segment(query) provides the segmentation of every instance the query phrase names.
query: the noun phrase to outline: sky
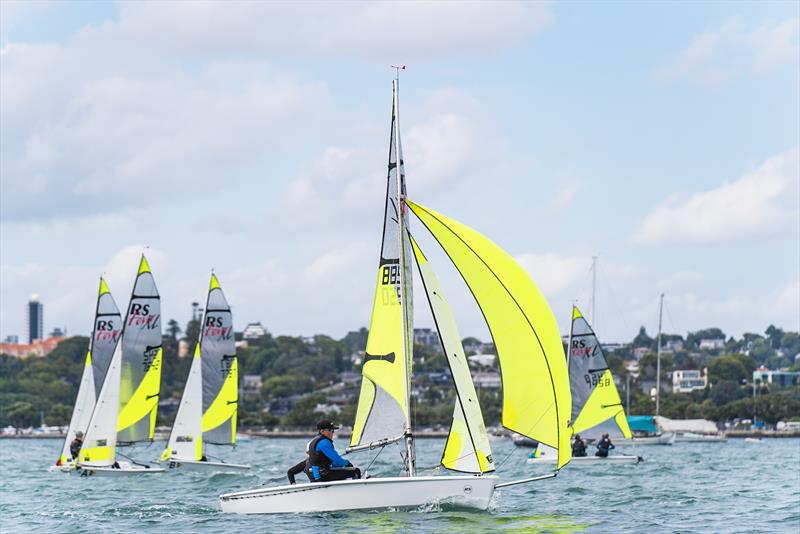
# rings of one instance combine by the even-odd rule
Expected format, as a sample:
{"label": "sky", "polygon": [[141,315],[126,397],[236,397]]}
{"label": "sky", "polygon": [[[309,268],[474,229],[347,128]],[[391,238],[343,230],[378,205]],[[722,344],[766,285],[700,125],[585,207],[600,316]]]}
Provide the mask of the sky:
{"label": "sky", "polygon": [[[630,341],[642,325],[652,334],[657,330],[659,293],[664,293],[664,332],[680,334],[716,326],[729,335],[764,331],[769,324],[800,331],[800,5],[796,2],[346,2],[64,2],[3,0],[0,4],[0,338],[15,334],[26,340],[26,303],[33,293],[44,303],[44,326],[86,335],[91,327],[99,276],[104,275],[121,308],[126,306],[140,254],[145,251],[162,296],[162,316],[187,322],[193,301],[204,301],[212,268],[231,303],[237,328],[258,320],[273,334],[342,336],[369,323],[382,232],[393,65],[406,64],[400,80],[400,124],[409,197],[484,233],[518,260],[546,296],[565,334],[572,302],[582,308],[604,342]],[[489,340],[488,331],[465,285],[418,221],[411,228],[441,279],[462,334]],[[420,285],[416,286],[415,326],[433,326]]]}

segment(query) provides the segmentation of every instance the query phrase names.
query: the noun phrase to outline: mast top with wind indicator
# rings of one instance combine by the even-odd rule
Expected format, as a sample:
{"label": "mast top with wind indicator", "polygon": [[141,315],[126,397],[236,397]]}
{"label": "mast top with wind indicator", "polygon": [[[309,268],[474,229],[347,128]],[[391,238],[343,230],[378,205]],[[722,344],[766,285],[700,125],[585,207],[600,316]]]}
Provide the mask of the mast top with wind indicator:
{"label": "mast top with wind indicator", "polygon": [[391,69],[392,68],[396,70],[396,79],[400,80],[399,79],[399,71],[401,70],[405,70],[407,66],[403,65],[391,65]]}

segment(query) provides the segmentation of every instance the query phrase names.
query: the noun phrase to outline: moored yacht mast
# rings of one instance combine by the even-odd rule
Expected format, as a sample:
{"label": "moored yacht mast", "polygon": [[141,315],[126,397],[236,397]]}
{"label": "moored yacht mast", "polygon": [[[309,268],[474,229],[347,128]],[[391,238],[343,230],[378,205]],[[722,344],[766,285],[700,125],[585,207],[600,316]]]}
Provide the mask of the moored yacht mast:
{"label": "moored yacht mast", "polygon": [[657,359],[656,382],[656,402],[655,415],[658,416],[660,412],[660,382],[661,360],[661,342],[662,320],[664,293],[660,293],[659,317],[657,339]]}

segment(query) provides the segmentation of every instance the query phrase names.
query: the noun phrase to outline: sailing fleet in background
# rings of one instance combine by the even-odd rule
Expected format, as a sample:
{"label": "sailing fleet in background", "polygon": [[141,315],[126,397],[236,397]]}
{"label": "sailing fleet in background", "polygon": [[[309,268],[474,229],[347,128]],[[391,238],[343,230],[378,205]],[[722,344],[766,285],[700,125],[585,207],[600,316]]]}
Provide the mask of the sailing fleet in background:
{"label": "sailing fleet in background", "polygon": [[[347,454],[369,451],[376,455],[387,446],[401,444],[402,476],[374,476],[357,479],[264,487],[220,495],[222,512],[247,513],[315,512],[354,509],[412,507],[438,502],[486,510],[496,489],[553,478],[571,461],[584,465],[640,462],[638,455],[572,458],[571,437],[579,433],[592,440],[607,432],[620,440],[632,440],[632,432],[605,356],[592,328],[577,308],[573,307],[566,355],[553,311],[529,275],[513,258],[481,233],[407,198],[399,119],[399,79],[393,81],[390,144],[381,250],[358,404]],[[136,461],[122,453],[123,447],[153,440],[158,404],[162,363],[160,298],[150,267],[142,256],[124,321],[104,280],[100,281],[93,332],[69,429],[55,469],[87,476],[153,474],[168,471],[247,471],[251,466],[226,462],[209,455],[208,445],[235,445],[238,396],[238,369],[231,310],[216,276],[211,275],[201,330],[175,421],[163,452],[155,462]],[[454,316],[434,271],[407,223],[411,212],[446,254],[468,287],[489,328],[500,365],[503,390],[502,425],[538,447],[527,463],[552,467],[551,473],[501,483],[487,431]],[[421,476],[417,472],[411,411],[413,344],[413,263],[417,268],[452,377],[456,399],[450,428],[439,465],[456,474]],[[86,436],[76,458],[69,448],[79,431]]]}
{"label": "sailing fleet in background", "polygon": [[[61,454],[56,463],[58,470],[87,476],[98,475],[108,476],[162,473],[165,468],[137,461],[123,454],[119,448],[153,440],[157,416],[163,355],[160,296],[146,257],[142,255],[124,321],[105,281],[101,278],[92,336],[73,413]],[[234,341],[231,311],[216,277],[212,275],[200,336],[176,420],[161,459],[170,468],[229,470],[247,470],[249,466],[208,461],[203,448],[204,442],[235,445],[238,395],[238,369]],[[78,434],[85,436],[76,455],[71,454],[71,445]]]}

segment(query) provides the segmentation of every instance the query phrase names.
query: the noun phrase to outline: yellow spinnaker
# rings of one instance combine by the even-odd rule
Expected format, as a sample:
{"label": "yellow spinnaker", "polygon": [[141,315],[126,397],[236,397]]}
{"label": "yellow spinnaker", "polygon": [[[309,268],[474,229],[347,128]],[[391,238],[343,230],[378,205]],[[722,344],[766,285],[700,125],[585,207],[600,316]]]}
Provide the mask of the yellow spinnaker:
{"label": "yellow spinnaker", "polygon": [[571,404],[567,366],[560,335],[555,318],[547,302],[530,277],[515,260],[491,241],[476,231],[441,214],[406,199],[406,203],[436,239],[448,255],[471,290],[484,316],[495,344],[500,363],[503,386],[503,409],[502,422],[505,427],[558,450],[558,469],[571,460],[570,431],[568,426]]}

